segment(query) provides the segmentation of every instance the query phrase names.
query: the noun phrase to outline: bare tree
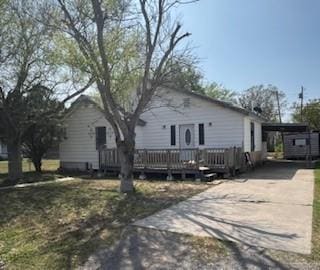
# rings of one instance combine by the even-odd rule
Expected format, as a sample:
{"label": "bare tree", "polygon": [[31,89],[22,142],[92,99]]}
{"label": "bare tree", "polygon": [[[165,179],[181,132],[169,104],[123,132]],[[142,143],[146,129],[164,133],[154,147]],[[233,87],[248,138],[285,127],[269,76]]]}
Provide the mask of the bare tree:
{"label": "bare tree", "polygon": [[111,125],[115,134],[117,148],[120,154],[121,168],[120,174],[121,178],[120,192],[130,192],[134,191],[133,180],[133,168],[135,144],[135,128],[141,115],[150,103],[156,92],[161,88],[168,77],[171,63],[176,62],[182,54],[186,54],[186,49],[180,46],[181,41],[190,35],[186,32],[182,33],[182,26],[175,21],[171,21],[170,14],[171,9],[184,1],[161,0],[153,1],[142,0],[136,1],[106,1],[93,0],[89,1],[81,0],[74,1],[62,0],[56,0],[63,14],[63,29],[66,39],[70,38],[76,42],[80,53],[91,73],[101,97],[105,116]]}
{"label": "bare tree", "polygon": [[[53,41],[54,32],[47,27],[47,23],[40,24],[39,21],[45,7],[40,2],[28,0],[0,1],[1,14],[0,21],[0,127],[0,134],[4,137],[8,147],[9,169],[9,178],[14,181],[22,177],[22,169],[21,148],[23,135],[34,120],[29,111],[26,100],[31,90],[36,86],[44,86],[53,90],[57,85],[58,71],[57,67],[52,60]],[[39,111],[37,117],[44,113],[48,114],[55,112]],[[71,95],[64,98],[65,102],[74,96]],[[56,108],[57,110],[63,108],[63,105]],[[74,92],[80,93],[84,88]]]}

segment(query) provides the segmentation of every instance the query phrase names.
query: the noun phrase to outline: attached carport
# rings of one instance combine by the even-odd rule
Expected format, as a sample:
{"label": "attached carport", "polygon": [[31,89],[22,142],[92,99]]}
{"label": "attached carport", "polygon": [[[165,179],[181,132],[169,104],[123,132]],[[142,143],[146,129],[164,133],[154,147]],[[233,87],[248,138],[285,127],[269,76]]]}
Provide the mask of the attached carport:
{"label": "attached carport", "polygon": [[[263,123],[262,126],[262,130],[263,138],[267,138],[267,136],[266,136],[268,132],[279,132],[282,134],[286,133],[287,134],[307,133],[310,141],[311,133],[311,131],[307,123]],[[306,160],[310,162],[310,166],[312,161],[311,154],[311,145],[309,142],[308,153],[306,156]]]}
{"label": "attached carport", "polygon": [[307,124],[303,123],[263,123],[262,125],[262,129],[263,133],[268,132],[274,131],[279,132],[284,132],[288,133],[293,132],[299,133],[297,132],[309,132],[309,127]]}

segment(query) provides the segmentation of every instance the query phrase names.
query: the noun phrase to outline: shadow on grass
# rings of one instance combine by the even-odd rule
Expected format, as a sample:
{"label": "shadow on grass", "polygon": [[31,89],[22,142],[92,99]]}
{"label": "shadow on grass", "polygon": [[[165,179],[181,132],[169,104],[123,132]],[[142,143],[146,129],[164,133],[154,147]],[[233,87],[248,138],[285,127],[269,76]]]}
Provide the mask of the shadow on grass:
{"label": "shadow on grass", "polygon": [[8,179],[8,174],[0,174],[0,187],[13,186],[18,184],[31,183],[41,182],[54,180],[58,178],[65,177],[61,175],[51,171],[44,171],[41,173],[36,172],[32,171],[34,172],[24,172],[23,174],[23,178],[15,181]]}
{"label": "shadow on grass", "polygon": [[[182,199],[182,195],[175,196],[163,193],[159,195],[138,188],[137,193],[132,195],[122,195],[118,193],[114,186],[102,189],[90,188],[87,183],[78,182],[65,184],[55,184],[20,190],[11,190],[0,193],[0,228],[13,230],[22,228],[26,232],[20,235],[25,239],[16,239],[15,253],[19,254],[19,242],[35,242],[35,247],[33,251],[32,260],[38,260],[35,264],[40,263],[41,260],[50,260],[50,264],[63,268],[70,268],[87,261],[89,255],[99,248],[111,246],[115,239],[120,239],[120,234],[127,225],[137,219],[145,217]],[[5,235],[5,229],[2,234],[11,241],[9,233]],[[26,260],[27,256],[20,260]]]}

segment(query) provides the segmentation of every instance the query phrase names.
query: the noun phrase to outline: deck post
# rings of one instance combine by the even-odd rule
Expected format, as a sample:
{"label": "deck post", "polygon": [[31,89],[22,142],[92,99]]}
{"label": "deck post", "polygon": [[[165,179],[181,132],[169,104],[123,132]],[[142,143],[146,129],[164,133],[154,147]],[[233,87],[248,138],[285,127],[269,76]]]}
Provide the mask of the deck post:
{"label": "deck post", "polygon": [[183,169],[181,173],[181,176],[182,180],[186,180],[186,173],[184,169]]}
{"label": "deck post", "polygon": [[230,176],[231,171],[230,168],[230,148],[226,148],[224,151],[224,170],[225,172],[224,177],[225,177],[229,178]]}
{"label": "deck post", "polygon": [[224,166],[226,170],[228,170],[229,164],[229,154],[228,156],[229,152],[229,150],[227,147],[224,151]]}
{"label": "deck post", "polygon": [[232,170],[232,176],[235,176],[235,173],[237,161],[236,148],[234,145],[233,149],[233,153],[232,151],[233,155],[233,159]]}
{"label": "deck post", "polygon": [[201,150],[202,154],[203,164],[206,166],[210,165],[208,163],[207,150],[205,149],[203,149]]}
{"label": "deck post", "polygon": [[199,169],[199,165],[200,167],[199,160],[199,152],[200,154],[199,149],[198,147],[196,150],[196,157],[195,155],[196,163],[196,167],[198,171]]}
{"label": "deck post", "polygon": [[168,174],[166,179],[169,181],[172,181],[173,179],[172,171],[170,170],[168,170],[167,173]]}
{"label": "deck post", "polygon": [[228,150],[228,169],[231,176],[232,176],[233,168],[234,159],[233,152],[233,147],[230,147]]}
{"label": "deck post", "polygon": [[144,149],[143,156],[143,164],[144,170],[147,166],[147,151],[148,150]]}
{"label": "deck post", "polygon": [[169,149],[168,148],[166,152],[167,168],[167,179],[168,181],[172,181],[173,179],[171,168],[171,154]]}
{"label": "deck post", "polygon": [[142,170],[139,176],[139,180],[145,180],[146,178],[146,176],[144,170]]}
{"label": "deck post", "polygon": [[167,168],[167,170],[170,170],[171,166],[171,156],[170,158],[171,154],[170,156],[170,151],[171,150],[167,149],[166,154]]}

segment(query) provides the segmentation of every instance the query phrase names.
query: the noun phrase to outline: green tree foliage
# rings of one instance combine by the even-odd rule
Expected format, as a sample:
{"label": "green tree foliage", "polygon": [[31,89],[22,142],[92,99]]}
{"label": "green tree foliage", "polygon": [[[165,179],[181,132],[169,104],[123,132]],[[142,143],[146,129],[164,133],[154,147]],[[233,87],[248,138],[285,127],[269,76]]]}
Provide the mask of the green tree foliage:
{"label": "green tree foliage", "polygon": [[215,82],[208,84],[202,88],[204,89],[204,94],[210,97],[221,100],[236,104],[237,102],[237,98],[236,100],[237,94],[233,91],[231,90],[226,88],[222,85]]}
{"label": "green tree foliage", "polygon": [[167,77],[167,85],[179,90],[180,89],[197,92],[201,94],[205,94],[205,90],[202,83],[203,79],[203,75],[197,67],[195,62],[189,59],[185,59],[182,61],[173,61],[170,65],[170,76]]}
{"label": "green tree foliage", "polygon": [[[49,1],[15,0],[10,1],[0,1],[1,14],[0,19],[0,130],[0,134],[7,144],[8,148],[9,170],[9,178],[14,181],[22,177],[22,164],[21,156],[23,139],[25,135],[35,123],[35,115],[39,119],[48,115],[47,108],[44,103],[42,107],[29,107],[28,97],[37,98],[33,93],[37,87],[40,100],[45,96],[46,89],[50,89],[64,98],[62,103],[56,109],[57,112],[63,108],[62,104],[77,94],[82,92],[87,86],[81,88],[76,91],[72,91],[74,87],[59,87],[59,83],[64,82],[65,79],[63,75],[68,74],[72,79],[72,85],[76,85],[77,81],[76,73],[71,70],[65,71],[64,67],[59,67],[59,58],[52,53],[58,51],[54,41],[57,33],[55,28],[51,27],[53,14],[45,15],[49,6]],[[35,109],[39,111],[31,111]]]}
{"label": "green tree foliage", "polygon": [[25,102],[25,98],[33,87],[38,84],[46,82],[47,86],[50,87],[55,70],[53,66],[49,65],[47,57],[50,51],[51,37],[52,31],[42,24],[39,24],[38,20],[41,15],[40,6],[34,1],[24,0],[3,1],[1,6],[0,27],[0,89],[0,131],[5,139],[8,146],[9,170],[9,179],[16,180],[22,177],[21,148],[23,134],[29,126],[28,107]]}
{"label": "green tree foliage", "polygon": [[49,149],[58,144],[63,135],[63,128],[61,120],[62,118],[62,113],[55,112],[56,108],[60,106],[60,102],[53,97],[53,91],[40,85],[37,85],[33,87],[25,98],[25,102],[28,108],[27,115],[29,122],[28,127],[24,133],[22,140],[23,140],[23,151],[25,155],[31,159],[37,172],[41,172],[41,168],[43,156],[47,153]]}
{"label": "green tree foliage", "polygon": [[[133,165],[135,145],[135,129],[140,116],[151,102],[156,93],[164,84],[170,76],[170,65],[174,59],[182,59],[188,50],[180,44],[191,34],[182,31],[182,26],[171,18],[171,9],[185,1],[165,0],[149,1],[143,0],[135,1],[93,0],[89,1],[85,0],[56,0],[56,7],[57,20],[55,26],[61,33],[60,37],[65,41],[60,44],[69,44],[71,50],[67,51],[67,60],[71,56],[73,69],[77,69],[79,63],[82,70],[90,74],[100,95],[104,114],[113,129],[121,163],[120,174],[121,179],[120,190],[124,192],[132,192],[134,188],[133,183]],[[77,56],[79,52],[80,56],[78,63]],[[74,49],[72,44],[77,45]],[[68,47],[63,45],[63,49]]]}
{"label": "green tree foliage", "polygon": [[226,88],[221,84],[215,82],[209,83],[204,83],[204,75],[197,66],[195,60],[189,58],[179,62],[175,61],[170,65],[170,77],[168,77],[168,86],[171,86],[176,89],[181,89],[191,91],[217,99],[225,101],[232,103],[237,103],[236,96],[235,92]]}
{"label": "green tree foliage", "polygon": [[279,114],[277,100],[277,91],[279,96],[280,110],[282,116],[285,112],[286,106],[286,98],[285,93],[279,90],[276,86],[270,85],[265,86],[263,85],[256,85],[246,90],[240,95],[238,100],[240,105],[244,108],[249,110],[253,110],[255,108],[261,108],[261,115],[267,119],[268,121],[275,122],[279,121]]}
{"label": "green tree foliage", "polygon": [[320,131],[320,99],[312,99],[314,100],[310,100],[303,106],[302,113],[302,119],[301,116],[301,108],[299,104],[295,103],[293,106],[294,112],[293,110],[292,118],[293,122],[299,123],[300,122],[307,123],[309,124],[311,129]]}

